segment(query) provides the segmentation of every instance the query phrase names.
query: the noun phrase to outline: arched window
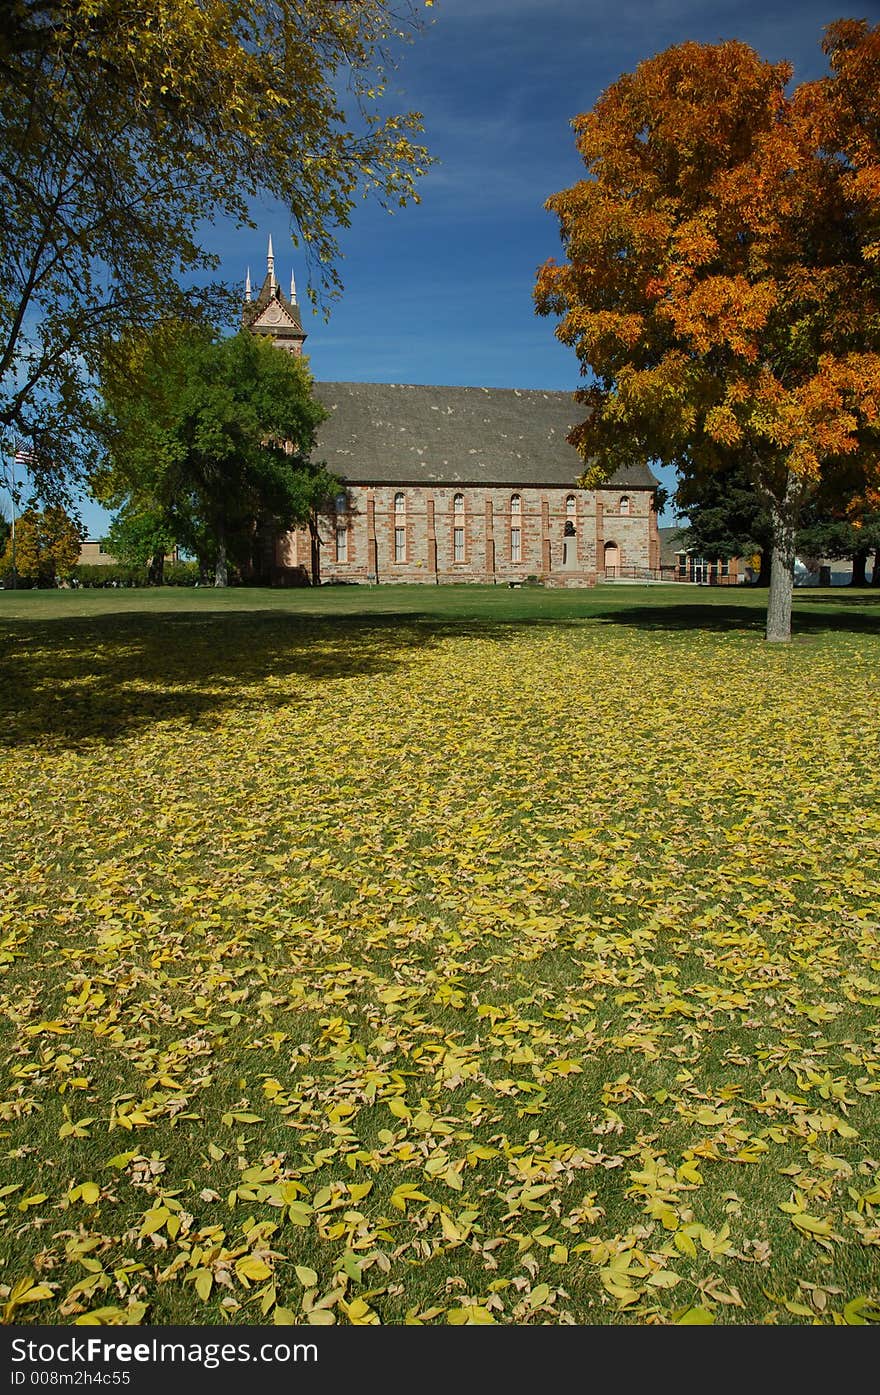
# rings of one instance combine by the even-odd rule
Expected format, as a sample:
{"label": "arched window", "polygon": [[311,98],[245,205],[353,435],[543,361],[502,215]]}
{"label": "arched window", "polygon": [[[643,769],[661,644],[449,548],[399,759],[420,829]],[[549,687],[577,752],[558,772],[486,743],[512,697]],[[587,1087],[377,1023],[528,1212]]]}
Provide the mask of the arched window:
{"label": "arched window", "polygon": [[455,493],[453,500],[454,525],[453,530],[453,563],[464,563],[466,559],[465,552],[465,528],[464,524],[465,500],[463,493]]}
{"label": "arched window", "polygon": [[629,496],[621,496],[619,503],[619,513],[622,515],[629,515],[631,512],[631,501]]}
{"label": "arched window", "polygon": [[604,567],[606,575],[615,576],[619,574],[621,562],[621,556],[619,547],[617,543],[613,541],[606,541],[604,545]]}
{"label": "arched window", "polygon": [[406,504],[404,492],[397,492],[394,497],[394,562],[401,563],[406,562]]}
{"label": "arched window", "polygon": [[573,495],[568,495],[565,502],[565,509],[567,518],[573,519],[576,515],[576,497]]}
{"label": "arched window", "polygon": [[510,500],[511,525],[510,530],[510,563],[520,563],[522,559],[522,529],[521,525],[522,507],[522,500],[520,494],[513,494]]}
{"label": "arched window", "polygon": [[335,509],[337,513],[346,513],[348,502],[346,493],[341,493],[336,496],[335,503]]}

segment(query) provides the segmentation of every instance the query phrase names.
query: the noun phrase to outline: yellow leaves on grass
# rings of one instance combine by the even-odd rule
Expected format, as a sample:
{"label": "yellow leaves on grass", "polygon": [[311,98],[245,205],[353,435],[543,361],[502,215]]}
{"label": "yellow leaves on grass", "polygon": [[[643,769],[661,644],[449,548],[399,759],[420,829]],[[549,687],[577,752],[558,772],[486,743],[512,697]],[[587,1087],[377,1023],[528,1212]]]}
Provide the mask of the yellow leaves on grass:
{"label": "yellow leaves on grass", "polygon": [[23,1306],[47,1300],[53,1298],[55,1291],[54,1287],[44,1283],[39,1283],[31,1276],[18,1280],[9,1291],[2,1309],[2,1323],[7,1324],[13,1321],[17,1310]]}
{"label": "yellow leaves on grass", "polygon": [[[354,640],[286,625],[249,633],[247,650],[217,629],[165,636],[161,672],[138,677],[148,691],[213,692],[223,645],[238,677],[209,723],[194,711],[75,748],[20,746],[2,774],[0,813],[18,834],[1,859],[0,916],[15,929],[14,952],[0,959],[0,999],[16,1029],[2,1055],[0,1228],[28,1283],[0,1292],[10,1320],[256,1322],[317,1325],[767,1321],[875,1321],[880,1182],[870,1142],[878,1133],[880,1054],[875,1021],[880,985],[880,781],[868,736],[876,732],[875,641],[868,631],[794,648],[776,664],[756,663],[752,639],[730,630],[663,635],[607,624],[412,635],[392,621]],[[66,810],[62,849],[51,810]]]}

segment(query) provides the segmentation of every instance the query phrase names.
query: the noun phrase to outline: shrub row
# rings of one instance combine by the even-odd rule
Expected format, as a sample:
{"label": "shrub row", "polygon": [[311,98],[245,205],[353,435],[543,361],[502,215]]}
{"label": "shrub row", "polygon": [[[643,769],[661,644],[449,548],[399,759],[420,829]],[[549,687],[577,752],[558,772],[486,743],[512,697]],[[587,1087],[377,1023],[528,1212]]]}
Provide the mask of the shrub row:
{"label": "shrub row", "polygon": [[[146,587],[148,583],[146,568],[117,564],[97,565],[81,564],[74,568],[70,578],[70,584],[75,587],[89,588]],[[164,569],[164,584],[172,586],[195,586],[199,581],[199,568],[197,562],[179,562],[174,564],[167,564]]]}

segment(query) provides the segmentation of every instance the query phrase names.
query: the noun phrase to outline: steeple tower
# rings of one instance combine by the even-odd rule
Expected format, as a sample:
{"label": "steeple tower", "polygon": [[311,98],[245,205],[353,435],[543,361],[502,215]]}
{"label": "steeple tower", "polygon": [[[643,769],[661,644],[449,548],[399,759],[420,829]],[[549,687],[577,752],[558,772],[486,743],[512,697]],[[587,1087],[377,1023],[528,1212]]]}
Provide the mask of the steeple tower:
{"label": "steeple tower", "polygon": [[306,337],[297,303],[295,280],[291,273],[291,295],[289,300],[285,296],[275,275],[275,260],[271,234],[268,240],[267,270],[265,279],[256,299],[252,301],[252,290],[249,270],[245,284],[245,297],[242,309],[242,327],[249,329],[252,333],[269,336],[276,347],[300,355]]}

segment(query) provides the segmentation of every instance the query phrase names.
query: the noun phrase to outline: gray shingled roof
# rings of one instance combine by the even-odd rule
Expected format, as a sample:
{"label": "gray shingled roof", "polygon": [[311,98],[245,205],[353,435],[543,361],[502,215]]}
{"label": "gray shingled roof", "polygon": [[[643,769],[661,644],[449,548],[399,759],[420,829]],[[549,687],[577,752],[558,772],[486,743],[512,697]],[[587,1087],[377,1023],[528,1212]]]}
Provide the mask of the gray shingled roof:
{"label": "gray shingled roof", "polygon": [[679,552],[686,550],[687,546],[682,540],[682,535],[688,526],[685,522],[679,525],[662,527],[658,529],[660,546],[660,563],[668,565],[674,563]]}
{"label": "gray shingled roof", "polygon": [[[352,483],[403,483],[529,485],[572,485],[584,469],[580,457],[565,437],[582,415],[571,393],[531,390],[389,384],[316,382],[314,393],[331,414],[319,429],[316,456],[325,460],[330,471]],[[646,464],[619,470],[607,483],[612,488],[654,489],[659,483]]]}

